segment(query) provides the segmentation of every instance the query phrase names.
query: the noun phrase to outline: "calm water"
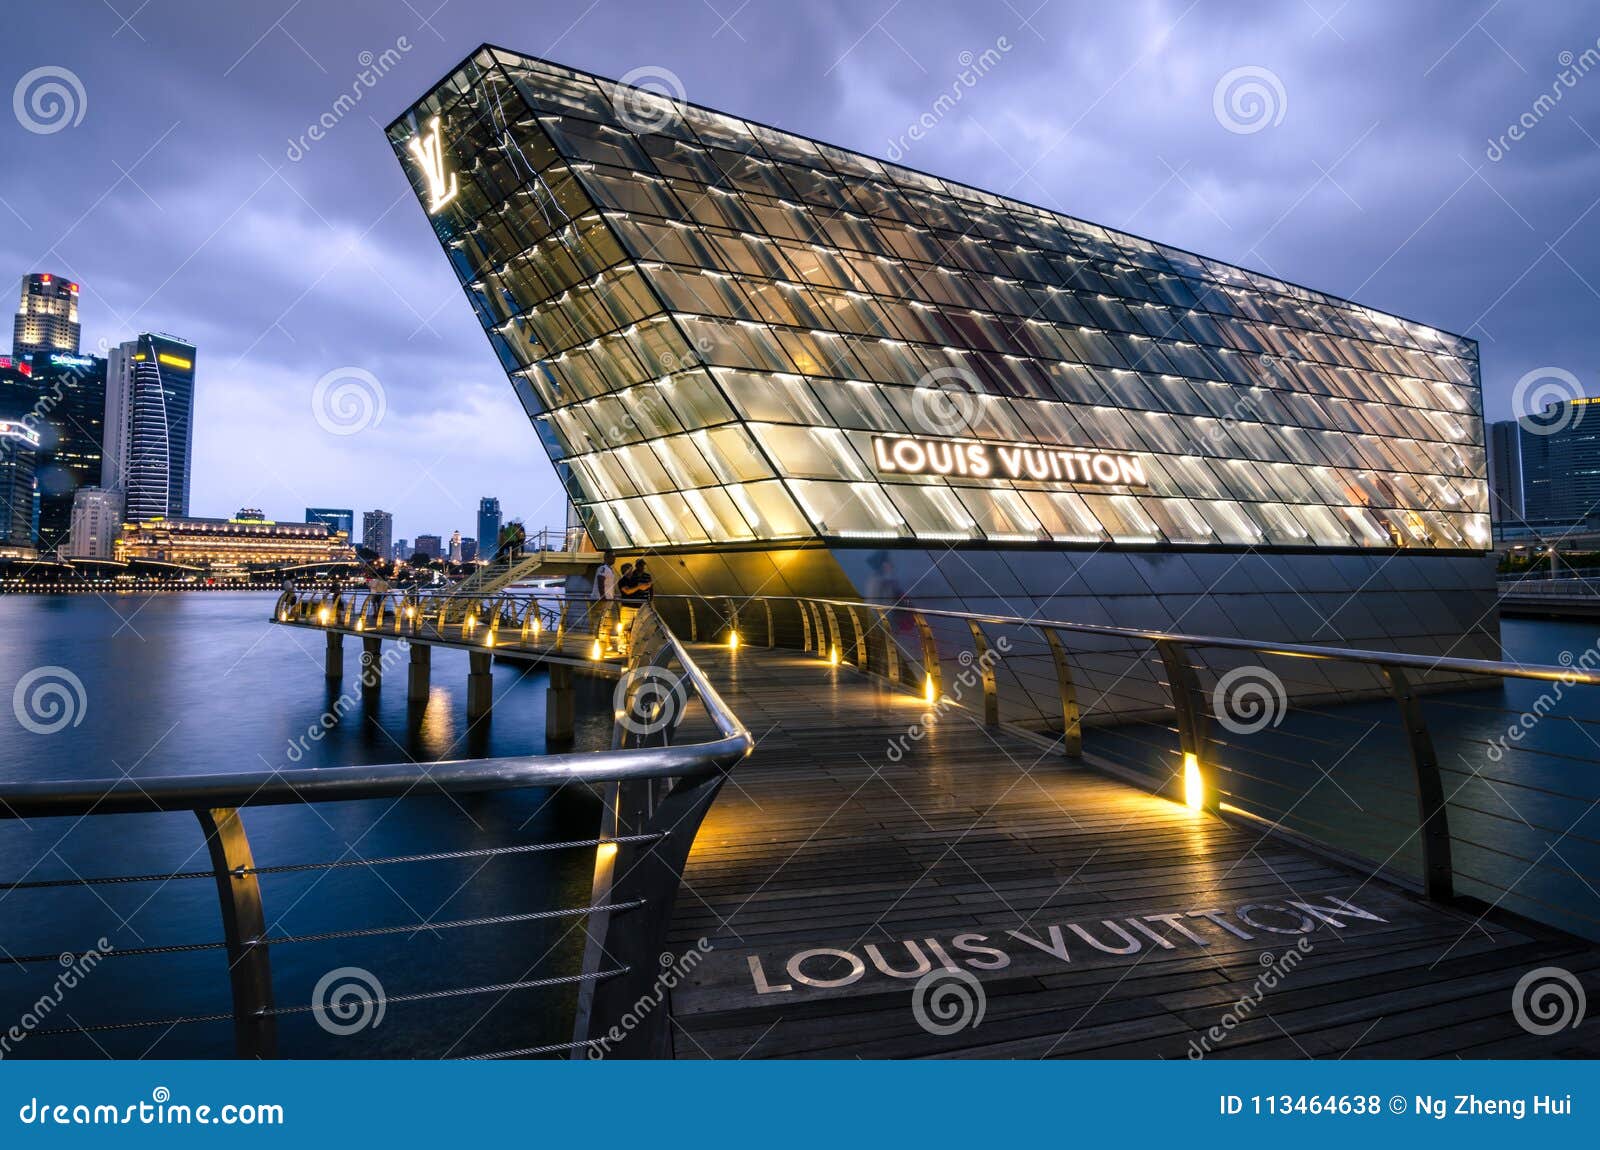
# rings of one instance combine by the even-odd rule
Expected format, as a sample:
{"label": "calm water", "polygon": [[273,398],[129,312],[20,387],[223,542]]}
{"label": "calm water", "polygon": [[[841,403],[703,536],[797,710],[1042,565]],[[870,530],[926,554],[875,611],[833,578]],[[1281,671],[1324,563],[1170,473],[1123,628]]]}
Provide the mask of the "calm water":
{"label": "calm water", "polygon": [[[6,694],[34,667],[63,667],[82,681],[85,704],[80,722],[51,734],[30,733],[8,713],[0,754],[0,777],[13,780],[92,778],[418,761],[543,752],[544,675],[512,665],[496,665],[493,719],[469,728],[465,720],[466,654],[435,651],[430,702],[422,712],[407,706],[403,658],[378,692],[362,694],[357,676],[359,644],[346,640],[346,680],[330,686],[321,675],[321,636],[269,625],[272,595],[210,593],[100,599],[92,596],[0,597],[0,686]],[[569,852],[265,876],[262,881],[269,931],[281,935],[524,912],[587,902],[593,852]],[[592,836],[599,806],[586,794],[525,791],[249,810],[244,818],[258,866],[327,861]],[[334,966],[361,966],[375,974],[389,995],[520,980],[577,968],[582,939],[571,920],[273,947],[272,964],[279,1006],[308,1004],[317,981]],[[193,881],[0,892],[0,945],[9,956],[84,951],[103,936],[120,949],[220,939],[214,883]],[[570,996],[544,990],[389,1005],[381,1024],[351,1037],[330,1037],[307,1015],[280,1019],[280,1047],[299,1056],[465,1055],[569,1038]],[[0,881],[202,870],[210,865],[197,822],[189,813],[0,821]],[[231,1002],[221,952],[109,958],[72,991],[45,1026],[228,1011]],[[67,1038],[31,1035],[10,1057],[98,1055],[169,1057],[231,1055],[232,1035],[227,1023],[197,1023]],[[58,971],[51,962],[24,970],[0,964],[0,1031],[49,988]],[[601,746],[609,737],[609,689],[579,699],[579,747]],[[346,718],[319,741],[303,737],[338,703]]]}

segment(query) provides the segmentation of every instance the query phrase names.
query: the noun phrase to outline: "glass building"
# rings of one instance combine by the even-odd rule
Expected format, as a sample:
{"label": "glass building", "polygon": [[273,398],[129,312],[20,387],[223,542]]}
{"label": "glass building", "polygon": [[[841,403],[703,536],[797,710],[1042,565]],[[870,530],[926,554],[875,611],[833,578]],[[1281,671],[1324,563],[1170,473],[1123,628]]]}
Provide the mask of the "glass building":
{"label": "glass building", "polygon": [[[393,148],[589,534],[603,547],[674,554],[657,588],[833,592],[1158,627],[1175,622],[1174,593],[1207,602],[1186,628],[1442,648],[1468,634],[1493,643],[1490,529],[1477,353],[1474,341],[1254,272],[718,112],[486,45],[388,129]],[[1436,596],[1415,613],[1347,609],[1353,591]],[[1229,594],[1261,599],[1264,612],[1226,611]]]}

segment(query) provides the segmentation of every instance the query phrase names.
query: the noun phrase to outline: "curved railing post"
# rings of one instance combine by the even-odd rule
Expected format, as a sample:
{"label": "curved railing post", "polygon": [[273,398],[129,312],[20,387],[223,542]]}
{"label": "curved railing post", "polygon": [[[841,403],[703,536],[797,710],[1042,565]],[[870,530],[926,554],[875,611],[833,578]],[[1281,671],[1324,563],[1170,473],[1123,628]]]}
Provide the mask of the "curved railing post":
{"label": "curved railing post", "polygon": [[765,609],[766,625],[766,647],[771,650],[775,645],[775,635],[771,599],[764,596],[762,600]]}
{"label": "curved railing post", "polygon": [[828,603],[823,605],[823,614],[826,622],[829,646],[825,656],[831,660],[837,652],[842,660],[842,642],[840,628],[836,613],[832,604]]}
{"label": "curved railing post", "polygon": [[868,665],[865,635],[855,607],[852,605],[845,608],[852,624],[856,657],[855,662],[860,669],[866,670]]}
{"label": "curved railing post", "polygon": [[1053,629],[1044,628],[1043,633],[1050,649],[1057,677],[1063,716],[1063,753],[1078,758],[1082,753],[1081,715],[1076,695],[1075,684],[1061,639]]}
{"label": "curved railing post", "polygon": [[898,653],[888,609],[879,609],[879,624],[884,638],[885,654],[885,674],[889,681],[896,684],[900,684],[900,674]]}
{"label": "curved railing post", "polygon": [[219,896],[232,994],[236,1052],[241,1059],[275,1058],[276,1034],[269,953],[261,894],[249,843],[237,810],[230,808],[196,810],[209,851]]}
{"label": "curved railing post", "polygon": [[[730,631],[735,634],[739,634],[739,611],[737,602],[733,596],[726,597],[728,623]],[[744,637],[740,635],[740,642]]]}
{"label": "curved railing post", "polygon": [[814,640],[813,651],[823,657],[827,655],[826,646],[824,617],[821,608],[815,601],[806,600],[812,619]]}
{"label": "curved railing post", "polygon": [[1200,790],[1194,806],[1213,811],[1218,810],[1219,798],[1215,775],[1206,752],[1208,736],[1207,713],[1197,674],[1182,643],[1163,639],[1155,642],[1165,667],[1179,733],[1185,800],[1189,800],[1188,790],[1191,770]]}
{"label": "curved railing post", "polygon": [[925,678],[923,690],[925,700],[930,703],[937,701],[943,694],[942,677],[937,646],[933,633],[924,615],[919,611],[913,611],[912,616],[920,637]]}
{"label": "curved railing post", "polygon": [[691,594],[686,600],[688,615],[690,638],[691,642],[698,641],[698,627],[696,614],[694,606],[694,598]]}
{"label": "curved railing post", "polygon": [[1437,756],[1419,698],[1405,673],[1399,667],[1383,666],[1383,671],[1400,712],[1414,769],[1419,813],[1420,842],[1422,847],[1424,892],[1430,899],[1447,900],[1453,896],[1453,867],[1447,808]]}
{"label": "curved railing post", "polygon": [[997,681],[988,643],[978,620],[967,620],[974,645],[974,664],[981,673],[984,696],[984,720],[987,726],[999,726],[999,714]]}
{"label": "curved railing post", "polygon": [[803,650],[808,653],[813,650],[813,638],[810,612],[805,600],[796,600],[802,624],[803,636]]}

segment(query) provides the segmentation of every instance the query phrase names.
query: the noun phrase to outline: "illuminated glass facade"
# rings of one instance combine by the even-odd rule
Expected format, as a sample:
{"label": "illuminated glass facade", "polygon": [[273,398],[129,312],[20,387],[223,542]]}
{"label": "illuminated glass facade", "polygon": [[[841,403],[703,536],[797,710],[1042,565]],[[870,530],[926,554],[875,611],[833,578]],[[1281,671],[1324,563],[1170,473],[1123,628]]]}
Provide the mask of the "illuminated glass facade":
{"label": "illuminated glass facade", "polygon": [[590,533],[615,549],[818,541],[947,544],[1481,551],[1490,539],[1476,346],[1472,341],[1268,277],[803,138],[497,49],[483,49],[389,130],[395,150]]}

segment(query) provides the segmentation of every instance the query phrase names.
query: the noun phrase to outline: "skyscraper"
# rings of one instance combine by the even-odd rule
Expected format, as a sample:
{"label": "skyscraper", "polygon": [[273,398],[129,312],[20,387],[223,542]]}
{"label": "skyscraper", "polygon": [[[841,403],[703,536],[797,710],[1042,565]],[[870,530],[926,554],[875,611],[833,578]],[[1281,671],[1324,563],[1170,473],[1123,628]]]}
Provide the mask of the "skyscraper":
{"label": "skyscraper", "polygon": [[330,531],[343,531],[348,539],[354,537],[354,513],[352,509],[323,508],[306,507],[305,512],[305,522],[323,522],[328,526]]}
{"label": "skyscraper", "polygon": [[486,558],[493,558],[497,549],[499,534],[502,523],[502,518],[499,500],[495,497],[484,497],[480,499],[477,519],[477,531],[478,551]]}
{"label": "skyscraper", "polygon": [[35,453],[39,443],[39,435],[10,409],[15,405],[3,403],[4,396],[0,396],[0,545],[9,553],[31,553],[33,548],[34,472]]}
{"label": "skyscraper", "polygon": [[1487,428],[1487,462],[1491,518],[1496,525],[1516,523],[1524,517],[1524,503],[1522,485],[1522,465],[1519,424],[1515,419],[1491,423]]}
{"label": "skyscraper", "polygon": [[386,558],[391,554],[392,546],[393,514],[382,510],[372,510],[364,513],[363,520],[362,546],[376,552],[380,558]]}
{"label": "skyscraper", "polygon": [[163,516],[183,517],[188,515],[190,496],[195,346],[161,334],[146,333],[111,350],[104,408],[105,444],[104,485],[125,493],[127,519],[134,521]]}
{"label": "skyscraper", "polygon": [[432,559],[439,559],[442,555],[442,540],[440,536],[435,534],[422,534],[417,536],[415,544],[415,553],[420,553]]}
{"label": "skyscraper", "polygon": [[462,538],[458,529],[451,534],[449,548],[449,558],[451,562],[458,563],[462,561]]}
{"label": "skyscraper", "polygon": [[13,357],[20,358],[36,352],[62,352],[70,355],[79,352],[80,328],[78,320],[79,285],[48,273],[37,273],[22,277],[19,310],[14,320]]}
{"label": "skyscraper", "polygon": [[122,522],[123,501],[120,493],[96,487],[80,487],[74,494],[71,510],[71,523],[69,539],[63,550],[67,556],[85,558],[108,559],[113,557]]}
{"label": "skyscraper", "polygon": [[460,544],[461,556],[461,561],[465,563],[475,562],[479,557],[479,543],[477,539],[469,537],[463,537]]}
{"label": "skyscraper", "polygon": [[1573,521],[1600,515],[1600,408],[1592,398],[1579,398],[1546,406],[1541,412],[1519,419],[1523,514],[1528,522]]}
{"label": "skyscraper", "polygon": [[74,493],[81,488],[103,485],[102,448],[107,369],[106,359],[60,351],[35,351],[27,357],[34,400],[28,425],[41,437],[34,476],[40,504],[36,536],[40,553],[53,553],[67,544],[72,520]]}

